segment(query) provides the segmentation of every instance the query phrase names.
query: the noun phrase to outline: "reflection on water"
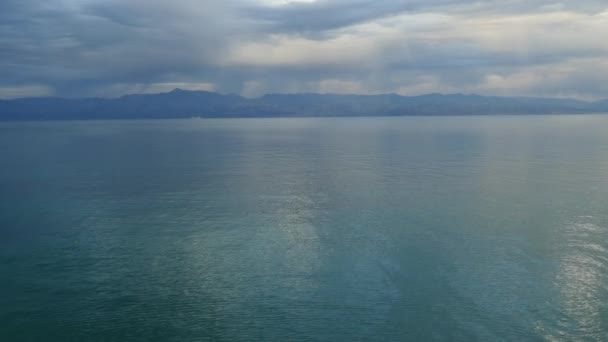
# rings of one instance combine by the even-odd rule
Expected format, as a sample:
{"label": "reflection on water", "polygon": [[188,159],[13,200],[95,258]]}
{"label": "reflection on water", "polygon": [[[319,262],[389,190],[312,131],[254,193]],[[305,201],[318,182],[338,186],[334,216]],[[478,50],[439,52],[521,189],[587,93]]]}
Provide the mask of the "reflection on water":
{"label": "reflection on water", "polygon": [[601,340],[608,335],[608,135],[608,118],[601,116],[542,116],[534,117],[473,117],[294,119],[31,123],[0,123],[0,273],[0,340],[26,340],[325,341],[454,341]]}
{"label": "reflection on water", "polygon": [[569,223],[561,236],[563,242],[559,245],[560,253],[560,267],[559,272],[556,276],[556,284],[560,293],[558,305],[561,310],[560,314],[559,329],[556,338],[600,340],[606,337],[605,332],[608,310],[605,303],[596,299],[606,297],[608,289],[607,277],[608,271],[608,251],[605,246],[608,238],[608,228],[598,226],[592,216],[577,217],[577,221]]}

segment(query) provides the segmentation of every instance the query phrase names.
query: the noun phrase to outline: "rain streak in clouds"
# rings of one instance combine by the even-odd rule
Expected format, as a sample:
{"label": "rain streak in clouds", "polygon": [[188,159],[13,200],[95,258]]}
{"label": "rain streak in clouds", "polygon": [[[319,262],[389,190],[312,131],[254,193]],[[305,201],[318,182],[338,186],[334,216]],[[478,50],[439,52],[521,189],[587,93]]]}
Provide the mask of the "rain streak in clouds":
{"label": "rain streak in clouds", "polygon": [[359,94],[395,93],[406,95],[461,92],[488,95],[519,95],[595,99],[608,97],[608,85],[604,77],[608,72],[608,4],[604,1],[528,1],[386,0],[369,1],[355,0],[234,0],[228,1],[162,0],[3,0],[0,6],[0,98],[51,95],[69,97],[92,96],[112,97],[130,93],[162,92],[176,88],[207,90],[251,96],[280,92],[354,93]]}

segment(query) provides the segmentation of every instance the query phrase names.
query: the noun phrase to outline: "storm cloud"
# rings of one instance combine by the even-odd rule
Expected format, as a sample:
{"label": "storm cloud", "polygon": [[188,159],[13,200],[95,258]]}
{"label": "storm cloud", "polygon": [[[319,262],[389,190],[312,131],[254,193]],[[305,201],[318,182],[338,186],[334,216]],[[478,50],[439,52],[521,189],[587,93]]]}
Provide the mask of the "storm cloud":
{"label": "storm cloud", "polygon": [[367,1],[357,0],[234,0],[228,1],[162,0],[2,0],[0,8],[0,98],[53,95],[67,97],[95,96],[114,97],[129,93],[163,92],[176,88],[208,90],[254,96],[267,93],[304,92],[372,94],[391,92],[406,95],[461,92],[488,95],[519,95],[594,99],[608,97],[608,83],[603,75],[608,74],[608,7],[603,1],[528,1],[390,0]]}

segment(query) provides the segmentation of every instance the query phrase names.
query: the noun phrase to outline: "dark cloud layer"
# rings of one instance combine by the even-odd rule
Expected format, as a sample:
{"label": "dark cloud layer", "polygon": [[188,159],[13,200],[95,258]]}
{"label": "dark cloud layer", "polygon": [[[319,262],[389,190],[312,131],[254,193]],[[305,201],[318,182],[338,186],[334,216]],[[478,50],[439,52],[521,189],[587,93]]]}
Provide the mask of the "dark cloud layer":
{"label": "dark cloud layer", "polygon": [[177,87],[240,93],[251,97],[270,92],[402,93],[415,94],[430,92],[474,92],[483,94],[599,98],[608,97],[608,86],[601,77],[608,71],[608,47],[603,41],[608,31],[608,6],[603,1],[493,0],[474,2],[458,0],[379,0],[375,1],[345,0],[290,1],[270,0],[197,1],[193,0],[52,0],[44,2],[29,0],[3,0],[0,8],[0,98],[53,95],[68,96],[115,96],[136,92],[159,92]]}

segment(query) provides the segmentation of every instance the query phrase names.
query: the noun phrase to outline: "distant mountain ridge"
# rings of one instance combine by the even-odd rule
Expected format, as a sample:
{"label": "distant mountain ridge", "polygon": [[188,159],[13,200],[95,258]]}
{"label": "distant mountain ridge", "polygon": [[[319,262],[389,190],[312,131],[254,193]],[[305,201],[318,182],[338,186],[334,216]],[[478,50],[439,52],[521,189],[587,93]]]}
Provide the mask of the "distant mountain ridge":
{"label": "distant mountain ridge", "polygon": [[99,119],[163,119],[201,117],[215,118],[246,117],[309,117],[332,116],[402,116],[425,115],[484,115],[507,114],[572,114],[608,112],[608,99],[594,102],[569,99],[488,96],[457,94],[432,94],[417,96],[403,96],[395,94],[369,95],[350,95],[305,93],[299,94],[270,94],[257,98],[251,99],[236,95],[226,95],[213,92],[176,89],[170,92],[154,94],[134,94],[111,99],[94,98],[69,99],[52,97],[44,98],[26,98],[10,100],[0,100],[0,120],[69,120],[80,119],[84,120]]}

